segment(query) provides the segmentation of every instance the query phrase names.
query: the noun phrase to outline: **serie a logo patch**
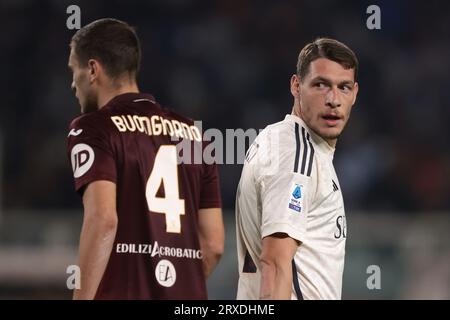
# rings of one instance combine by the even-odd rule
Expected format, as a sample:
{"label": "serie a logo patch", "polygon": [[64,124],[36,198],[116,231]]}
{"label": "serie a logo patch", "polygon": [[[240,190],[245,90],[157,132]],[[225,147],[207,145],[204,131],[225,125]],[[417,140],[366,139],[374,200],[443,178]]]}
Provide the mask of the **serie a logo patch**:
{"label": "serie a logo patch", "polygon": [[303,186],[299,184],[294,184],[291,190],[290,200],[289,201],[288,208],[297,212],[301,212],[302,208],[302,206]]}

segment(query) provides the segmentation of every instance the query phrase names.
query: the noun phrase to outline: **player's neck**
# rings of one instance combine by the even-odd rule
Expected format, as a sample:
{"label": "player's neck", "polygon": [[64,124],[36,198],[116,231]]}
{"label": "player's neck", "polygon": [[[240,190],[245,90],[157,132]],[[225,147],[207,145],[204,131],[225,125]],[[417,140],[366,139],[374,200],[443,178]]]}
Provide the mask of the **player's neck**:
{"label": "player's neck", "polygon": [[103,106],[104,106],[111,100],[115,97],[122,94],[129,93],[139,93],[139,89],[136,83],[137,82],[129,82],[127,83],[123,83],[114,85],[104,89],[104,90],[100,91],[98,97],[98,104],[100,110]]}

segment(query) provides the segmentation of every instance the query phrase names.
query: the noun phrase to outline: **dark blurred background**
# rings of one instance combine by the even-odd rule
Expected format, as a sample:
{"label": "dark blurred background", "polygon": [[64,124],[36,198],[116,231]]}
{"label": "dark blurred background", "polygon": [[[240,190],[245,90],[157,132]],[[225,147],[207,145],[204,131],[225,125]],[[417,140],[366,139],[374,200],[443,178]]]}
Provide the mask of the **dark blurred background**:
{"label": "dark blurred background", "polygon": [[[450,67],[450,4],[446,1],[338,1],[326,0],[304,1],[293,0],[273,1],[190,1],[186,0],[130,1],[0,0],[1,67],[0,172],[0,298],[66,298],[70,295],[65,287],[65,266],[76,261],[76,250],[82,214],[81,200],[73,189],[73,177],[66,153],[67,126],[79,113],[79,107],[70,87],[71,75],[67,67],[70,37],[76,32],[66,28],[66,8],[73,3],[80,7],[82,26],[102,17],[116,17],[136,27],[142,43],[143,56],[139,82],[142,91],[151,93],[164,105],[203,122],[203,128],[252,128],[261,129],[290,113],[293,101],[289,89],[289,79],[294,72],[299,51],[308,42],[319,36],[333,37],[349,45],[356,53],[360,62],[360,92],[348,126],[337,145],[335,164],[343,191],[349,227],[346,273],[344,279],[344,298],[450,298],[450,240],[448,234],[450,215],[450,125]],[[219,166],[227,227],[227,253],[209,284],[212,298],[234,299],[237,273],[234,239],[234,197],[242,166],[236,164]],[[366,267],[372,264],[379,265],[386,280],[383,290],[371,291],[366,288]],[[369,30],[366,26],[367,6],[377,4],[381,10],[381,30]]]}

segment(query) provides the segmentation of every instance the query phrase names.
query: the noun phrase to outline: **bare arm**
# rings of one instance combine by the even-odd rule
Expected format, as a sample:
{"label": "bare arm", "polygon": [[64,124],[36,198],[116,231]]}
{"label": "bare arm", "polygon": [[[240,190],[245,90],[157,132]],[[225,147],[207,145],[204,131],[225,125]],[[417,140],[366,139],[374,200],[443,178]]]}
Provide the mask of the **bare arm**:
{"label": "bare arm", "polygon": [[260,299],[281,300],[286,300],[291,298],[292,286],[292,260],[298,247],[299,243],[295,240],[291,238],[286,234],[282,233],[278,233],[265,237],[262,241],[261,266],[261,278]]}
{"label": "bare arm", "polygon": [[210,275],[218,263],[224,251],[224,228],[222,216],[222,210],[219,208],[209,208],[207,209],[200,209],[198,214],[199,224],[199,237],[203,258],[203,267],[206,279]]}
{"label": "bare arm", "polygon": [[74,290],[73,299],[92,299],[94,298],[108,262],[115,238],[118,222],[116,208],[116,185],[109,181],[96,181],[89,184],[85,191],[83,196],[84,212],[84,216],[80,239],[79,252],[79,265],[81,272],[81,288],[78,290]]}

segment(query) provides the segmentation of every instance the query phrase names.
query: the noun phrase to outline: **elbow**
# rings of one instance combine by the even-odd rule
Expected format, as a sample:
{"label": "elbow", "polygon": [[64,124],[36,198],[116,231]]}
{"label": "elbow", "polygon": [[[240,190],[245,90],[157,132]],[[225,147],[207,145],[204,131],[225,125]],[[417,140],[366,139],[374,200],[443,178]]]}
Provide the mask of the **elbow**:
{"label": "elbow", "polygon": [[116,232],[118,224],[118,220],[117,216],[113,216],[115,217],[109,218],[104,219],[103,224],[104,222],[105,229]]}
{"label": "elbow", "polygon": [[263,274],[268,273],[280,274],[284,274],[289,272],[291,267],[291,260],[288,259],[283,257],[270,255],[261,255],[260,259],[261,265],[261,271]]}
{"label": "elbow", "polygon": [[261,272],[260,299],[283,300],[290,299],[291,294],[292,276],[291,267],[289,261],[285,259],[279,259],[263,256],[261,259]]}
{"label": "elbow", "polygon": [[99,220],[100,220],[100,223],[104,229],[104,230],[109,231],[113,231],[115,232],[117,230],[118,222],[117,214],[115,212],[114,214],[110,214],[106,216],[102,216]]}
{"label": "elbow", "polygon": [[267,256],[263,255],[260,258],[261,268],[261,272],[263,275],[270,272],[275,270],[276,269],[276,265],[275,260]]}
{"label": "elbow", "polygon": [[214,249],[214,253],[219,260],[223,255],[224,253],[224,242],[222,241],[220,245],[219,245]]}
{"label": "elbow", "polygon": [[224,241],[218,241],[214,243],[209,245],[209,250],[214,257],[218,260],[223,256],[224,250]]}
{"label": "elbow", "polygon": [[203,249],[208,256],[212,257],[216,260],[219,260],[222,256],[224,252],[224,243],[223,239],[221,240],[211,240],[204,243]]}
{"label": "elbow", "polygon": [[99,229],[105,232],[115,232],[117,229],[118,224],[118,220],[117,213],[115,212],[85,212],[85,222],[91,226],[95,226]]}

